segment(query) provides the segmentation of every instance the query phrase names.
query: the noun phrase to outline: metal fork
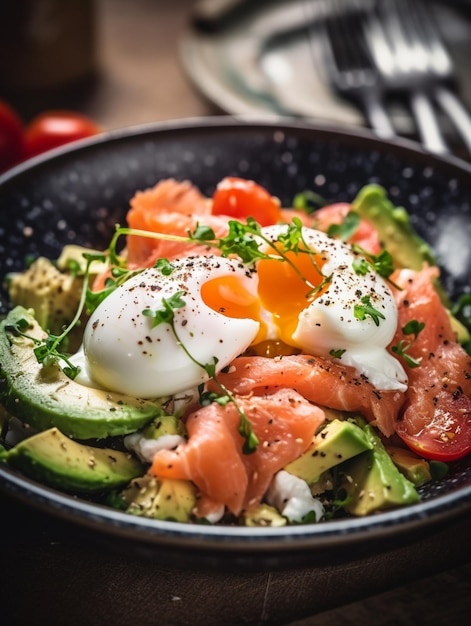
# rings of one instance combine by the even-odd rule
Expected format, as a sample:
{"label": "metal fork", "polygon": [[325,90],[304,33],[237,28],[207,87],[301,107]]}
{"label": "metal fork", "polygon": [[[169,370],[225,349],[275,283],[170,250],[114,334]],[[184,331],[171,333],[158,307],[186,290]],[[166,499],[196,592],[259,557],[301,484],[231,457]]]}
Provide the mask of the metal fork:
{"label": "metal fork", "polygon": [[432,82],[425,51],[416,38],[411,36],[411,20],[403,14],[402,0],[386,0],[377,3],[376,11],[370,13],[367,17],[367,39],[370,43],[373,56],[386,88],[390,92],[407,94],[421,141],[426,148],[433,152],[444,153],[448,150],[439,126],[438,121],[430,96]]}
{"label": "metal fork", "polygon": [[340,94],[361,107],[370,125],[377,135],[383,138],[389,138],[397,136],[383,103],[383,87],[372,60],[364,38],[363,12],[366,6],[371,5],[363,0],[328,0],[319,4],[320,18],[316,24],[318,40],[321,46],[323,61],[333,88]]}
{"label": "metal fork", "polygon": [[432,93],[438,103],[451,120],[467,148],[471,153],[471,116],[460,100],[456,92],[456,80],[453,63],[450,54],[445,46],[436,22],[431,12],[431,8],[426,6],[422,0],[416,0],[412,3],[408,0],[403,0],[404,11],[411,14],[411,28],[415,27],[415,32],[411,34],[421,45],[427,56],[429,71],[432,75]]}
{"label": "metal fork", "polygon": [[431,6],[426,7],[420,0],[383,0],[377,3],[377,10],[369,14],[366,25],[366,37],[371,47],[371,52],[383,79],[384,85],[393,91],[408,93],[411,107],[421,140],[425,147],[434,152],[445,153],[448,149],[439,125],[434,102],[438,103],[451,120],[460,134],[467,148],[471,151],[471,119],[453,90],[453,65],[431,14]]}

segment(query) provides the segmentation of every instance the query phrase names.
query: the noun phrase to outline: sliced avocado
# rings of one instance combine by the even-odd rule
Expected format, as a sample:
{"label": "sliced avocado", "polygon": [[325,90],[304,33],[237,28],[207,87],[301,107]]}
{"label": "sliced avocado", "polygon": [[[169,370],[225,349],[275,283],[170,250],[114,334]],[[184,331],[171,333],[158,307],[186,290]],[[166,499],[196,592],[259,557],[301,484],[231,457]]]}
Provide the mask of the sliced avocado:
{"label": "sliced avocado", "polygon": [[262,503],[243,513],[243,522],[245,526],[254,527],[281,527],[287,525],[287,519],[278,512],[276,508],[265,503]]}
{"label": "sliced avocado", "polygon": [[[63,272],[69,272],[81,275],[83,275],[86,269],[87,261],[84,255],[104,256],[103,252],[96,250],[73,244],[64,246],[59,257],[56,262],[57,267]],[[97,261],[99,260],[91,262],[89,272],[92,279],[96,276],[106,271],[109,267],[106,261]]]}
{"label": "sliced avocado", "polygon": [[453,330],[456,335],[456,341],[463,345],[467,344],[471,338],[470,333],[467,327],[459,320],[453,315],[451,311],[447,310],[450,320],[451,325]]}
{"label": "sliced avocado", "polygon": [[34,318],[33,312],[20,307],[15,307],[0,325],[0,401],[11,414],[41,431],[56,425],[64,434],[77,439],[99,439],[111,436],[127,434],[145,426],[149,421],[163,413],[162,406],[165,400],[153,401],[138,399],[118,393],[105,391],[87,387],[73,381],[56,365],[46,367],[38,363],[33,351],[34,344],[32,340],[16,333],[14,329],[20,321],[25,320],[29,326],[25,334],[38,339],[44,338],[46,334]]}
{"label": "sliced avocado", "polygon": [[429,464],[425,459],[421,458],[408,449],[397,446],[390,446],[385,446],[387,452],[396,466],[402,474],[416,486],[420,486],[432,480],[432,476]]}
{"label": "sliced avocado", "polygon": [[88,493],[98,492],[127,484],[133,479],[145,472],[145,467],[128,453],[105,448],[101,449],[78,443],[67,437],[56,428],[51,428],[24,440],[8,451],[6,458],[8,464],[19,469],[29,476],[50,486],[75,492]]}
{"label": "sliced avocado", "polygon": [[373,447],[360,427],[349,421],[343,421],[339,419],[334,419],[325,426],[319,433],[314,436],[313,441],[307,450],[299,458],[285,466],[286,471],[304,480],[309,484],[317,483],[322,473],[336,465]]}
{"label": "sliced avocado", "polygon": [[[362,217],[375,227],[382,243],[392,256],[397,268],[409,268],[419,272],[422,268],[424,262],[436,266],[436,261],[431,248],[415,231],[410,222],[410,218],[405,208],[394,206],[388,198],[385,189],[378,185],[370,184],[362,188],[352,203],[352,208]],[[470,334],[466,326],[453,315],[450,310],[451,306],[448,296],[439,281],[434,282],[437,291],[450,316],[450,320],[458,342],[465,345],[470,339]]]}
{"label": "sliced avocado", "polygon": [[20,305],[26,308],[34,309],[36,318],[40,326],[49,330],[54,333],[59,333],[65,324],[69,323],[75,314],[79,302],[83,284],[83,278],[72,274],[63,273],[49,260],[43,257],[38,257],[31,265],[28,270],[22,273],[11,275],[8,284],[9,295],[13,305]]}
{"label": "sliced avocado", "polygon": [[385,189],[375,184],[370,184],[362,188],[352,203],[352,208],[362,217],[375,227],[384,246],[392,255],[397,267],[407,267],[418,271],[422,269],[424,261],[436,265],[430,246],[416,233],[411,224],[407,211],[402,207],[395,207],[388,198]]}
{"label": "sliced avocado", "polygon": [[173,415],[161,415],[145,427],[142,431],[142,435],[147,439],[157,439],[165,435],[178,435],[182,437],[186,437],[186,430],[182,421]]}
{"label": "sliced avocado", "polygon": [[380,439],[369,424],[362,429],[373,448],[345,462],[342,466],[342,471],[344,478],[342,485],[349,497],[344,509],[353,515],[362,516],[404,505],[412,504],[418,502],[420,498],[414,486],[397,468],[386,451]]}
{"label": "sliced avocado", "polygon": [[[83,286],[83,277],[86,265],[83,253],[102,254],[89,249],[74,245],[65,246],[57,262],[52,261],[44,257],[38,257],[25,272],[9,274],[7,282],[10,299],[13,305],[20,305],[34,310],[36,319],[41,327],[55,334],[59,334],[66,325],[73,319],[79,305]],[[79,325],[69,332],[67,339],[73,350],[77,349],[81,339],[82,331]],[[103,272],[107,267],[105,262],[94,261],[90,267],[90,282],[99,273]],[[81,322],[85,321],[84,317]]]}
{"label": "sliced avocado", "polygon": [[148,474],[132,481],[126,489],[122,492],[121,497],[127,506],[126,511],[131,514],[155,519],[182,522],[189,522],[196,503],[196,489],[193,483],[187,480],[165,479],[160,480]]}

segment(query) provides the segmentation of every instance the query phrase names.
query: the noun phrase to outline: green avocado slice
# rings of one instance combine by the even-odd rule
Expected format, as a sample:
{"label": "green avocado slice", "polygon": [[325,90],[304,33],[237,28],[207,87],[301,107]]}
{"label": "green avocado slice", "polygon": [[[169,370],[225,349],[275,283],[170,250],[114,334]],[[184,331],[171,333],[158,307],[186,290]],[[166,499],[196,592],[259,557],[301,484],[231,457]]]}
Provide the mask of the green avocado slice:
{"label": "green avocado slice", "polygon": [[131,480],[146,473],[144,466],[128,453],[107,448],[98,448],[76,442],[67,437],[56,428],[52,428],[27,438],[1,457],[10,465],[19,469],[29,476],[50,486],[75,492],[88,493],[103,491],[128,484]]}
{"label": "green avocado slice", "polygon": [[334,419],[328,423],[322,431],[314,436],[312,443],[302,456],[285,466],[285,470],[304,480],[310,485],[318,481],[322,473],[346,460],[372,448],[372,444],[367,439],[362,429],[354,423],[346,420]]}
{"label": "green avocado slice", "polygon": [[420,271],[424,262],[435,264],[435,262],[431,248],[415,231],[411,224],[407,211],[402,207],[395,207],[388,198],[385,189],[375,184],[370,184],[362,188],[352,203],[352,208],[362,217],[375,227],[385,248],[391,253],[398,267],[405,267]]}
{"label": "green avocado slice", "polygon": [[14,329],[20,320],[25,320],[28,324],[27,335],[40,339],[47,335],[34,318],[33,312],[17,305],[0,324],[0,402],[10,414],[40,430],[45,430],[54,426],[69,437],[85,440],[128,434],[144,426],[154,418],[164,414],[163,405],[168,399],[164,398],[153,401],[136,398],[118,393],[87,387],[73,381],[57,366],[44,366],[38,363],[33,351],[34,344],[32,340],[15,333]]}
{"label": "green avocado slice", "polygon": [[413,483],[406,478],[397,468],[388,454],[381,440],[369,423],[363,429],[367,439],[372,444],[372,449],[364,452],[345,462],[342,466],[342,472],[344,477],[343,486],[349,497],[349,501],[344,507],[346,511],[356,516],[363,516],[397,507],[420,502],[420,497]]}
{"label": "green avocado slice", "polygon": [[185,523],[189,522],[196,503],[196,486],[188,480],[178,479],[159,479],[146,473],[146,475],[131,481],[121,494],[120,497],[125,507],[126,512],[134,515],[156,519],[173,521]]}

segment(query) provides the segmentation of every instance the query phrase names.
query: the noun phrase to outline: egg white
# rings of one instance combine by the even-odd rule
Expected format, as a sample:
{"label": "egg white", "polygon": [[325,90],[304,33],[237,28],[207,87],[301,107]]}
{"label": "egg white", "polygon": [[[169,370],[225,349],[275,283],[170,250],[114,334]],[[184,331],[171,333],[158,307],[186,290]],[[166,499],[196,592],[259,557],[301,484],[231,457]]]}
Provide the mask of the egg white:
{"label": "egg white", "polygon": [[[268,339],[279,339],[280,319],[262,306],[258,291],[259,281],[255,266],[218,256],[180,258],[172,262],[174,271],[168,276],[156,268],[147,269],[127,281],[108,296],[93,313],[85,329],[82,348],[72,359],[81,369],[76,382],[144,398],[170,396],[193,390],[209,378],[206,366],[215,363],[216,374],[249,347],[257,336],[262,323]],[[349,246],[317,230],[302,228],[302,236],[305,244],[325,260],[322,270],[323,275],[330,278],[327,288],[315,299],[306,300],[306,306],[299,314],[297,324],[289,342],[304,353],[331,358],[333,351],[342,351],[337,361],[353,367],[379,389],[406,389],[407,377],[400,363],[386,350],[397,328],[397,309],[393,295],[386,282],[370,268],[365,276],[356,274],[352,265],[356,257]],[[201,287],[209,280],[233,275],[260,304],[259,319],[231,318],[207,305],[201,295]],[[173,322],[153,325],[153,318],[142,313],[146,309],[158,312],[176,292],[181,292],[184,306],[173,310]],[[368,296],[373,307],[384,315],[377,325],[369,315],[362,321],[355,316],[354,309],[364,296]],[[274,243],[288,229],[287,224],[262,228],[263,237]],[[262,238],[260,244],[262,251],[274,253]]]}
{"label": "egg white", "polygon": [[[337,239],[333,239],[323,232],[303,227],[302,235],[307,246],[327,259],[322,268],[323,275],[331,278],[328,288],[317,298],[308,304],[298,317],[298,324],[292,336],[292,343],[306,353],[316,356],[328,357],[336,350],[344,351],[339,359],[343,364],[352,366],[361,374],[365,375],[373,385],[379,389],[394,389],[405,390],[407,385],[407,376],[401,364],[386,349],[394,336],[398,323],[397,307],[392,292],[384,279],[371,269],[364,275],[356,274],[352,265],[357,257],[350,246]],[[354,306],[360,304],[363,296],[369,296],[372,306],[384,315],[377,326],[372,317],[368,316],[362,320],[355,317]],[[286,232],[287,226],[277,225],[264,228],[263,235],[274,243],[282,233]]]}
{"label": "egg white", "polygon": [[[176,394],[195,387],[209,378],[205,366],[216,361],[216,373],[249,346],[258,332],[259,323],[253,320],[229,318],[207,306],[200,296],[201,286],[210,279],[234,274],[256,295],[257,275],[238,261],[215,256],[183,258],[172,263],[175,271],[167,277],[158,268],[147,269],[127,281],[108,296],[91,315],[84,332],[82,354],[75,357],[82,370],[76,381],[144,398],[154,398]],[[161,323],[153,328],[153,319],[143,314],[144,309],[158,310],[163,308],[164,302],[177,292],[183,292],[184,307],[174,309],[173,331],[170,323]]]}

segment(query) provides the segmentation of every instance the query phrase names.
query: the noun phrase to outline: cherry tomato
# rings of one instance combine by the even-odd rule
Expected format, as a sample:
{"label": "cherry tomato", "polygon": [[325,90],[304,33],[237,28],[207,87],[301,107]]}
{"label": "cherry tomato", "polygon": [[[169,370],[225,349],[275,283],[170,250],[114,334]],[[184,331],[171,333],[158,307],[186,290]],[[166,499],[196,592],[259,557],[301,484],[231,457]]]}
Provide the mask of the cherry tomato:
{"label": "cherry tomato", "polygon": [[16,113],[7,103],[0,101],[0,173],[8,169],[21,161],[24,155],[24,146],[23,125],[19,117]]}
{"label": "cherry tomato", "polygon": [[101,132],[100,127],[87,117],[81,114],[75,112],[58,110],[59,111],[50,110],[39,114],[28,124],[25,131],[26,157],[28,158],[49,150],[79,139],[89,137]]}
{"label": "cherry tomato", "polygon": [[282,219],[282,215],[279,202],[272,196],[261,186],[253,181],[235,177],[225,177],[218,185],[213,197],[213,203],[212,212],[216,215],[226,215],[242,221],[250,217],[254,219],[262,226],[273,225]]}
{"label": "cherry tomato", "polygon": [[399,436],[410,449],[426,459],[449,462],[462,458],[471,452],[471,399],[462,394],[453,401],[453,411],[436,410],[432,420],[424,423],[421,428],[417,430],[417,424],[407,420],[399,421],[397,431]]}

